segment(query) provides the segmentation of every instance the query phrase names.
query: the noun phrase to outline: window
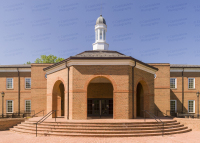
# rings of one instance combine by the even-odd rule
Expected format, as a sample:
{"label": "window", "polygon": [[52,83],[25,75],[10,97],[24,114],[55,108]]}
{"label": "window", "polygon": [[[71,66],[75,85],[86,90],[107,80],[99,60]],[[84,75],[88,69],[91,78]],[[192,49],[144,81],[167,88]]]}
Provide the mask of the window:
{"label": "window", "polygon": [[31,78],[25,78],[25,87],[26,89],[30,89],[31,87]]}
{"label": "window", "polygon": [[188,88],[190,89],[194,89],[195,87],[195,78],[188,78]]}
{"label": "window", "polygon": [[170,78],[170,88],[173,88],[171,89],[176,88],[177,88],[177,79],[175,78]]}
{"label": "window", "polygon": [[13,113],[13,101],[11,100],[7,100],[6,103],[6,109],[7,107],[6,112],[9,113]]}
{"label": "window", "polygon": [[102,32],[104,32],[103,34],[103,38],[105,41],[105,30]]}
{"label": "window", "polygon": [[188,113],[195,113],[195,101],[193,100],[189,100],[188,103]]}
{"label": "window", "polygon": [[170,100],[170,111],[172,111],[176,112],[177,111],[177,107],[176,100]]}
{"label": "window", "polygon": [[102,33],[102,29],[100,29],[100,40],[102,40],[102,35],[103,37]]}
{"label": "window", "polygon": [[27,112],[31,112],[31,100],[25,100],[25,111]]}
{"label": "window", "polygon": [[96,32],[96,40],[98,40],[98,29]]}
{"label": "window", "polygon": [[13,78],[7,78],[6,81],[6,85],[7,89],[13,89]]}

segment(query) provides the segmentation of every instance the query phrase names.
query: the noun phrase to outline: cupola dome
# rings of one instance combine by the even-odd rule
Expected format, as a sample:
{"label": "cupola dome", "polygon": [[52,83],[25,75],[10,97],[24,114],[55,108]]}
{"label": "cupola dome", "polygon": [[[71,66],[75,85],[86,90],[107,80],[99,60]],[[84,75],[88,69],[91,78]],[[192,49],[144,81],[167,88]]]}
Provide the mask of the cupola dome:
{"label": "cupola dome", "polygon": [[101,14],[100,17],[96,20],[96,24],[105,24],[106,26],[106,21],[105,20],[102,16]]}

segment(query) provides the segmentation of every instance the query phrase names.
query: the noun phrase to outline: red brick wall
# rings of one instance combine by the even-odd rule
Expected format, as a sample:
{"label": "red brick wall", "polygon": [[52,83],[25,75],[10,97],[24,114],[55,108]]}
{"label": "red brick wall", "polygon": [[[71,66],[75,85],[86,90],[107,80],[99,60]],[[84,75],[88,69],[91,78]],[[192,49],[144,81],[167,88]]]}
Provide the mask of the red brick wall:
{"label": "red brick wall", "polygon": [[18,125],[16,124],[20,124],[20,123],[25,121],[25,119],[23,118],[14,118],[10,119],[0,119],[0,131],[9,130],[9,128],[13,128],[11,127]]}
{"label": "red brick wall", "polygon": [[[45,115],[47,112],[47,80],[45,77],[46,72],[43,71],[43,67],[44,68],[48,66],[53,65],[51,64],[31,64],[31,96],[31,106],[32,110],[35,110],[35,114],[36,113],[42,110],[45,110]],[[42,113],[38,115],[41,116],[42,116]]]}
{"label": "red brick wall", "polygon": [[[157,114],[157,112],[156,111],[159,110],[164,113],[166,113],[167,110],[170,110],[170,64],[149,64],[159,69],[156,73],[156,78],[154,80],[154,90],[155,94],[154,99],[155,107],[155,114]],[[165,114],[160,113],[157,115],[162,116]]]}
{"label": "red brick wall", "polygon": [[[195,113],[197,113],[197,109],[198,105],[197,102],[197,98],[196,91],[197,93],[200,89],[200,73],[198,72],[185,72],[183,73],[184,83],[184,98],[183,111],[184,113],[188,113],[188,100],[195,100]],[[182,112],[182,72],[171,72],[170,75],[170,77],[175,78],[177,78],[177,88],[175,89],[171,89],[170,99],[173,100],[177,100],[177,110],[179,113]],[[188,89],[188,78],[195,78],[195,89]],[[200,105],[199,108],[200,110]]]}
{"label": "red brick wall", "polygon": [[[137,116],[137,96],[136,98],[137,94],[137,86],[140,82],[143,88],[144,93],[143,94],[144,98],[143,96],[143,108],[140,109],[148,110],[152,112],[154,111],[154,89],[153,91],[154,87],[154,74],[141,70],[137,68],[134,68],[134,118],[138,117]],[[131,99],[132,101],[132,98]],[[132,114],[131,115],[132,117]],[[143,114],[142,115],[143,117]]]}
{"label": "red brick wall", "polygon": [[[6,100],[13,100],[13,104],[14,104],[13,108],[13,112],[18,112],[18,73],[16,72],[0,72],[0,92],[4,91],[5,95],[4,100],[4,115],[6,112]],[[31,98],[31,90],[29,89],[25,89],[25,79],[26,77],[29,78],[31,77],[31,73],[29,72],[20,72],[20,105],[20,111],[25,110],[25,100],[30,100]],[[13,89],[6,89],[6,78],[13,78]],[[2,111],[2,97],[0,94],[0,114]]]}

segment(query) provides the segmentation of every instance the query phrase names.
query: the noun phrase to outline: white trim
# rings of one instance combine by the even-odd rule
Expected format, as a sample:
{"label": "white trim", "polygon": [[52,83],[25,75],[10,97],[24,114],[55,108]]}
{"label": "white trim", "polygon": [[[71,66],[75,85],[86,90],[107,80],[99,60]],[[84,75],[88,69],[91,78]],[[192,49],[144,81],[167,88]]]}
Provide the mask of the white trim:
{"label": "white trim", "polygon": [[170,100],[170,111],[171,109],[171,101],[175,101],[175,112],[177,112],[177,100]]}
{"label": "white trim", "polygon": [[31,100],[25,100],[25,112],[26,110],[26,101],[30,101],[30,112],[31,110]]}
{"label": "white trim", "polygon": [[[195,100],[188,100],[188,113],[195,113]],[[193,112],[189,112],[189,101],[193,101]]]}
{"label": "white trim", "polygon": [[170,72],[200,72],[200,68],[188,68],[190,67],[186,68],[186,66],[183,71],[183,68],[170,68]]}
{"label": "white trim", "polygon": [[[68,62],[67,61],[67,66],[80,65],[124,65],[135,66],[135,61],[134,61],[130,59],[113,59],[107,60],[109,59],[95,60],[91,59],[87,60],[79,59],[73,59]],[[157,70],[151,68],[138,62],[136,62],[136,68],[137,68],[150,73],[153,74],[155,74]],[[64,62],[63,64],[57,66],[53,68],[46,70],[46,73],[47,75],[52,73],[63,69],[67,67],[66,66]]]}
{"label": "white trim", "polygon": [[66,67],[65,63],[63,63],[59,65],[50,69],[46,70],[46,73],[47,75],[52,73],[66,68]]}
{"label": "white trim", "polygon": [[[13,113],[14,105],[14,101],[12,100],[6,100],[6,113]],[[12,101],[12,112],[8,112],[8,101]]]}
{"label": "white trim", "polygon": [[18,71],[17,68],[0,68],[0,72],[18,72],[19,69],[19,72],[31,72],[31,68],[18,68]]}
{"label": "white trim", "polygon": [[[13,85],[14,81],[13,78],[6,78],[6,89],[14,89],[14,83]],[[12,88],[8,88],[7,85],[7,81],[8,83],[7,79],[12,79]]]}
{"label": "white trim", "polygon": [[137,68],[144,71],[151,73],[151,74],[155,74],[157,70],[155,70],[140,63],[136,62],[136,68]]}
{"label": "white trim", "polygon": [[[195,89],[195,84],[195,78],[188,78],[188,89]],[[194,87],[193,88],[189,88],[189,79],[194,79],[193,82],[194,80],[193,86],[194,84]]]}
{"label": "white trim", "polygon": [[31,83],[30,84],[30,88],[27,88],[26,85],[26,79],[30,79],[30,83],[31,81],[31,78],[25,78],[25,89],[31,89]]}
{"label": "white trim", "polygon": [[[175,88],[171,88],[170,86],[170,89],[177,89],[177,78],[170,78],[170,80],[173,79],[175,79]],[[171,83],[170,82],[170,84],[171,84]]]}
{"label": "white trim", "polygon": [[110,60],[104,59],[106,60],[102,59],[104,60],[70,60],[67,64],[67,66],[80,65],[127,65],[134,66],[135,64],[135,62],[134,61],[129,59],[124,59]]}

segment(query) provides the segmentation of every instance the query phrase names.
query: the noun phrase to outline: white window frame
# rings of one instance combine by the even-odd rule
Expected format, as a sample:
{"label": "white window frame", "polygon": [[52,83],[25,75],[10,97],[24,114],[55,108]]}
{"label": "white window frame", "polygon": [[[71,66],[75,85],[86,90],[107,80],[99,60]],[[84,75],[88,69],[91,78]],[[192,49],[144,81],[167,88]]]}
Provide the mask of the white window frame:
{"label": "white window frame", "polygon": [[171,109],[171,101],[175,101],[175,112],[177,112],[177,100],[170,100],[170,111]]}
{"label": "white window frame", "polygon": [[[188,89],[195,89],[195,78],[188,78]],[[189,88],[189,79],[193,79],[194,83],[192,84],[194,84],[193,88]]]}
{"label": "white window frame", "polygon": [[[188,113],[195,113],[195,100],[188,100]],[[193,101],[193,112],[189,112],[189,101]]]}
{"label": "white window frame", "polygon": [[[12,100],[6,100],[6,113],[13,113],[14,105],[14,101]],[[8,101],[12,101],[12,112],[8,112]]]}
{"label": "white window frame", "polygon": [[[14,87],[13,86],[13,82],[14,82],[13,78],[6,78],[6,89],[13,89]],[[8,88],[7,84],[8,86],[8,79],[12,79],[12,88]]]}
{"label": "white window frame", "polygon": [[30,112],[31,110],[31,100],[25,100],[25,111],[27,111],[26,108],[26,102],[29,101],[30,101]]}
{"label": "white window frame", "polygon": [[170,89],[177,89],[177,78],[170,78],[170,80],[173,79],[175,79],[175,88],[171,88],[171,80],[170,83]]}
{"label": "white window frame", "polygon": [[[25,89],[31,89],[31,78],[25,78]],[[30,79],[30,88],[27,88],[26,85],[26,79]]]}

